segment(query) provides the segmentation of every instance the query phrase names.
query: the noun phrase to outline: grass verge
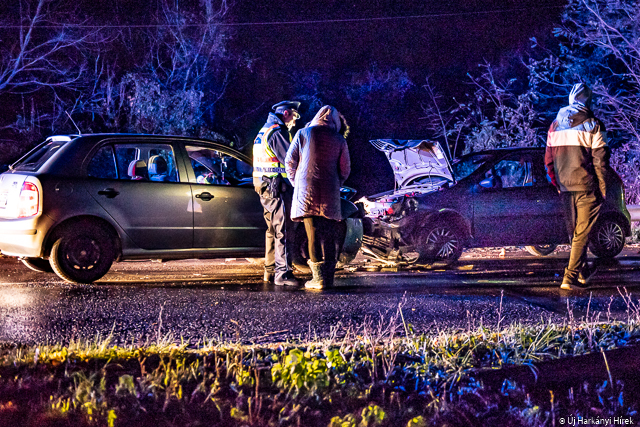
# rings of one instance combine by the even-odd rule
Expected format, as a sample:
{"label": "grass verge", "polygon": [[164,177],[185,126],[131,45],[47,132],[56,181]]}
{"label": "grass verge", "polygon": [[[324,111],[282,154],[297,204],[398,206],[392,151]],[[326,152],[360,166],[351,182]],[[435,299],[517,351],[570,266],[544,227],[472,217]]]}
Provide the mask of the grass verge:
{"label": "grass verge", "polygon": [[[111,337],[72,342],[67,345],[21,346],[7,343],[0,347],[0,425],[31,426],[302,426],[357,427],[380,426],[558,426],[567,420],[605,419],[636,420],[640,391],[638,344],[640,337],[640,305],[624,294],[629,316],[625,322],[599,322],[600,315],[588,312],[581,321],[570,316],[564,324],[542,323],[535,327],[499,324],[425,335],[416,332],[402,317],[402,304],[391,318],[367,321],[359,330],[336,330],[332,338],[318,342],[277,344],[252,346],[203,340],[197,346],[188,346],[169,334],[143,346],[115,346]],[[522,367],[531,373],[530,378],[522,377]]]}

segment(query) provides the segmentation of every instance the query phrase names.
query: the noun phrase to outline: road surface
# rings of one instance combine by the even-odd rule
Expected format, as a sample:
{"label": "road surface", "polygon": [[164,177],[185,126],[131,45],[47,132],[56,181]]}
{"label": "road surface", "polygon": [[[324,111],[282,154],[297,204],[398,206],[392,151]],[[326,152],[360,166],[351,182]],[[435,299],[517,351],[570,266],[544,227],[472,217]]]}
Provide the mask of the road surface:
{"label": "road surface", "polygon": [[[362,330],[363,324],[388,326],[400,308],[405,321],[418,332],[506,325],[513,323],[536,324],[542,321],[565,322],[570,318],[583,319],[588,309],[591,320],[625,319],[634,312],[639,300],[634,295],[640,282],[640,255],[637,247],[629,247],[612,262],[600,264],[597,274],[588,292],[574,293],[559,290],[561,274],[568,256],[567,251],[558,251],[546,258],[535,258],[516,248],[510,248],[501,259],[499,249],[468,251],[454,268],[409,269],[384,267],[380,264],[358,259],[350,271],[339,272],[334,290],[306,291],[302,289],[285,289],[261,284],[262,262],[256,259],[194,260],[167,262],[128,262],[116,264],[103,280],[93,285],[74,285],[63,282],[56,275],[32,272],[14,258],[0,258],[0,342],[25,343],[62,343],[112,334],[116,344],[141,343],[169,337],[196,345],[202,341],[256,343],[319,339]],[[631,295],[631,307],[626,295]]]}

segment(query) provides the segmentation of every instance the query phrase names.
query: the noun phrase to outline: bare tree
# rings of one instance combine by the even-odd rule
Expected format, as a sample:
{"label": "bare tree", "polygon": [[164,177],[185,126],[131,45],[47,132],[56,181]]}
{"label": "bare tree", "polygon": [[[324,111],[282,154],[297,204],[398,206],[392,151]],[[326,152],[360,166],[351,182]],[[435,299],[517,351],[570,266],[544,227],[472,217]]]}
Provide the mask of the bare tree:
{"label": "bare tree", "polygon": [[425,114],[424,118],[435,136],[444,139],[449,147],[453,147],[452,156],[460,154],[461,149],[459,145],[464,141],[464,152],[504,147],[527,146],[542,145],[539,129],[539,115],[535,109],[533,101],[534,94],[530,88],[520,88],[514,87],[517,80],[496,75],[494,67],[488,63],[480,64],[480,71],[478,75],[468,74],[471,90],[462,101],[452,100],[451,106],[447,107],[428,80],[424,88],[427,94],[427,102],[422,107]]}
{"label": "bare tree", "polygon": [[425,116],[421,118],[427,122],[427,130],[431,132],[434,138],[442,139],[445,143],[446,148],[451,159],[455,157],[458,152],[459,145],[463,136],[463,130],[466,126],[465,122],[461,120],[453,113],[454,109],[450,104],[446,102],[427,77],[423,90],[425,90],[427,99],[421,106]]}
{"label": "bare tree", "polygon": [[59,3],[51,0],[39,0],[35,1],[21,0],[18,5],[17,21],[4,21],[2,31],[2,43],[0,43],[0,96],[4,93],[30,93],[46,87],[51,88],[69,87],[75,85],[81,77],[85,69],[84,57],[79,53],[83,46],[95,32],[85,31],[83,35],[75,25],[60,24],[67,18],[68,14],[62,11]]}
{"label": "bare tree", "polygon": [[213,0],[201,0],[200,10],[192,11],[180,9],[178,3],[163,2],[155,18],[156,25],[146,28],[140,28],[134,33],[124,30],[120,38],[123,47],[130,52],[143,53],[136,63],[125,68],[120,64],[95,66],[94,74],[100,83],[84,94],[86,101],[83,106],[85,112],[89,111],[102,117],[106,127],[121,131],[193,135],[217,137],[208,127],[205,119],[211,119],[216,105],[224,96],[229,80],[230,72],[237,66],[237,62],[227,49],[227,35],[221,24],[225,19],[228,8],[226,0],[214,4]]}
{"label": "bare tree", "polygon": [[613,150],[612,163],[625,182],[628,203],[640,203],[640,182],[638,178],[638,166],[640,162],[640,6],[637,1],[570,0],[563,14],[563,25],[553,31],[560,43],[560,50],[554,54],[550,52],[543,58],[530,62],[530,79],[533,85],[539,88],[541,96],[561,95],[564,102],[572,84],[582,80],[594,89],[596,114],[605,122]]}

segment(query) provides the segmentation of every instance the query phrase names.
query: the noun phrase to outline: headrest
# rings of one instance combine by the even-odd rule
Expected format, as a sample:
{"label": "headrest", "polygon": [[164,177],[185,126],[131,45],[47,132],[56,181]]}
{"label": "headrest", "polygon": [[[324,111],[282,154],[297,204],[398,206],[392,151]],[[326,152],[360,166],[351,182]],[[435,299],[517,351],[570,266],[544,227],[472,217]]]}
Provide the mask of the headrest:
{"label": "headrest", "polygon": [[137,177],[141,177],[146,178],[147,170],[147,166],[144,160],[134,160],[130,162],[128,169],[128,175],[133,178]]}
{"label": "headrest", "polygon": [[162,156],[158,155],[154,155],[149,158],[149,163],[148,170],[149,174],[163,174],[167,173],[168,167],[166,161]]}

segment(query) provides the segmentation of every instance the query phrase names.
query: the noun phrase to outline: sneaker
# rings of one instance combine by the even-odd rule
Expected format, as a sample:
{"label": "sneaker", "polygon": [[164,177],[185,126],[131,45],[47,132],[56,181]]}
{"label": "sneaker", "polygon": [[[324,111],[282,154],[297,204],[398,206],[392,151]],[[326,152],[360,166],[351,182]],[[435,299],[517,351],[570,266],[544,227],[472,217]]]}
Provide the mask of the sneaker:
{"label": "sneaker", "polygon": [[280,276],[275,278],[274,283],[278,286],[284,286],[299,287],[301,284],[300,280],[295,277],[292,272],[288,272]]}
{"label": "sneaker", "polygon": [[579,283],[577,280],[575,281],[569,278],[564,278],[562,283],[560,287],[560,289],[564,290],[577,291],[581,291],[585,289],[577,283]]}
{"label": "sneaker", "polygon": [[586,286],[591,280],[594,276],[597,271],[597,267],[590,268],[586,267],[588,268],[583,269],[583,271],[579,273],[578,277],[578,281],[581,285],[585,285]]}

